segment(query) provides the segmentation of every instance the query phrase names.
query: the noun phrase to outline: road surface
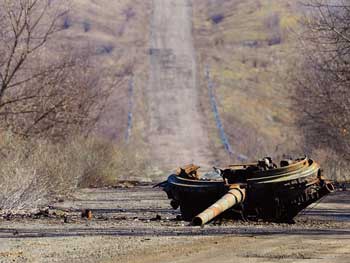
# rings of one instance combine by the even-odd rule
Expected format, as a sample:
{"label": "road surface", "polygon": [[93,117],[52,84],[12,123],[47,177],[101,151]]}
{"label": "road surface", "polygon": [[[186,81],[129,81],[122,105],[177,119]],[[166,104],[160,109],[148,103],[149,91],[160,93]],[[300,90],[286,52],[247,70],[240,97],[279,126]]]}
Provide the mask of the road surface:
{"label": "road surface", "polygon": [[[55,204],[56,210],[52,209],[49,217],[29,218],[0,219],[0,262],[138,262],[142,263],[167,262],[304,262],[312,263],[317,262],[349,262],[350,254],[350,191],[336,193],[326,198],[313,209],[298,217],[295,225],[250,222],[250,223],[224,221],[208,225],[203,228],[190,226],[178,218],[179,212],[171,209],[165,193],[150,186],[139,186],[129,189],[88,189],[77,192],[73,200]],[[80,210],[89,207],[93,212],[93,220],[88,220],[80,218]]]}
{"label": "road surface", "polygon": [[153,0],[153,8],[151,20],[150,49],[150,77],[147,91],[149,119],[149,139],[153,154],[152,162],[157,166],[168,169],[192,162],[203,165],[208,165],[213,159],[210,152],[208,135],[204,126],[203,117],[199,109],[198,87],[196,77],[196,62],[192,34],[192,11],[191,0]]}

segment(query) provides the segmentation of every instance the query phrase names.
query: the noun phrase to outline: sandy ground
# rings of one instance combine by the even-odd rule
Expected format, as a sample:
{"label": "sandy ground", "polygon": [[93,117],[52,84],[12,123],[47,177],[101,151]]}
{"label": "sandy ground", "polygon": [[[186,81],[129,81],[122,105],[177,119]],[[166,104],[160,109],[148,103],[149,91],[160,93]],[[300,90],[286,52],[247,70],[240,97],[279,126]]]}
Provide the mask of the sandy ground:
{"label": "sandy ground", "polygon": [[192,34],[192,11],[191,0],[153,0],[150,31],[150,78],[147,91],[149,110],[150,141],[153,151],[153,160],[155,164],[170,169],[191,161],[205,165],[211,160],[208,138],[203,122],[201,113],[199,109],[198,90],[196,78],[196,65]]}
{"label": "sandy ground", "polygon": [[[218,221],[204,227],[193,227],[178,218],[179,212],[171,209],[165,193],[150,186],[139,186],[129,189],[86,189],[76,193],[74,200],[56,204],[51,208],[49,217],[0,219],[0,262],[349,262],[350,254],[350,191],[333,194],[311,209],[299,216],[294,225],[250,222],[246,223],[240,222]],[[81,219],[80,211],[85,208],[91,209],[94,216],[92,220]]]}

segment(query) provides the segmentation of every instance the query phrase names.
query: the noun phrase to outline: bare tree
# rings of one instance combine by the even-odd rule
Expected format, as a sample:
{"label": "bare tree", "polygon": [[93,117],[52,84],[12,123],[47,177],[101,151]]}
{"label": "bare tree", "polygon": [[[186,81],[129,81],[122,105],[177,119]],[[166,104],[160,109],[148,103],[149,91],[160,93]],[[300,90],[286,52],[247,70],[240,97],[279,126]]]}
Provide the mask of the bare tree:
{"label": "bare tree", "polygon": [[64,28],[63,22],[68,10],[66,1],[34,0],[0,0],[0,129],[10,130],[20,135],[27,136],[49,137],[55,139],[63,138],[72,133],[89,132],[98,118],[110,91],[111,87],[115,86],[115,82],[109,78],[109,73],[100,68],[98,73],[90,62],[89,52],[83,52],[71,47],[61,48],[55,45],[55,41],[61,36],[59,32]]}
{"label": "bare tree", "polygon": [[298,112],[297,122],[299,127],[304,131],[306,150],[310,150],[321,148],[333,150],[340,157],[349,160],[350,156],[350,5],[347,1],[311,0],[306,4],[307,14],[307,19],[303,20],[306,31],[301,36],[303,50],[302,55],[302,62],[300,66],[296,71],[295,78],[296,90],[295,97],[295,108]]}
{"label": "bare tree", "polygon": [[40,50],[54,33],[58,31],[58,22],[61,15],[53,5],[51,1],[39,0],[17,0],[13,1],[5,0],[0,0],[0,20],[1,24],[0,33],[1,48],[0,67],[0,78],[1,82],[0,89],[0,101],[2,104],[11,102],[9,101],[3,102],[5,93],[11,89],[47,73],[46,71],[38,71],[33,74],[26,74],[31,60]]}

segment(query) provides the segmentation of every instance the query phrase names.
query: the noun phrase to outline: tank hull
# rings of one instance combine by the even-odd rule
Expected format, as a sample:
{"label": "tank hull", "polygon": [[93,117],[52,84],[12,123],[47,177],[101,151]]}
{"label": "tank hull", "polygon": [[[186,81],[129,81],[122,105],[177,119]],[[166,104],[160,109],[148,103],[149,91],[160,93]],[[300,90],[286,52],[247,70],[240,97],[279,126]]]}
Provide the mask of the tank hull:
{"label": "tank hull", "polygon": [[196,216],[215,203],[228,193],[233,184],[238,184],[245,192],[245,198],[236,203],[231,207],[227,208],[231,213],[224,213],[223,216],[232,216],[233,213],[237,213],[244,219],[255,220],[262,219],[266,221],[281,222],[291,222],[296,215],[308,206],[334,190],[332,184],[323,178],[319,165],[310,159],[304,158],[296,161],[291,165],[278,168],[265,170],[257,169],[257,164],[241,165],[233,165],[223,170],[222,179],[196,179],[184,178],[175,174],[170,175],[167,180],[162,186],[175,206],[174,208],[180,207],[181,213],[184,220],[190,221]]}

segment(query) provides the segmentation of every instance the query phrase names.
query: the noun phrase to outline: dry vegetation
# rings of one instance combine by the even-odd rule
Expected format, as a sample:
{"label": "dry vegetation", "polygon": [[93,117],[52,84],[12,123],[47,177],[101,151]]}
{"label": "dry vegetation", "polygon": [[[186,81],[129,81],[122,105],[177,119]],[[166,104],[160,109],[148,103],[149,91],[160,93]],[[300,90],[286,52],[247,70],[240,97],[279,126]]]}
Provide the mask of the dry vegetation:
{"label": "dry vegetation", "polygon": [[0,161],[2,164],[0,168],[1,191],[0,196],[0,210],[5,213],[9,211],[34,208],[44,204],[57,198],[61,198],[72,193],[77,187],[97,187],[115,185],[118,180],[130,180],[134,178],[144,170],[144,159],[139,156],[133,156],[127,146],[117,146],[103,139],[78,137],[68,140],[64,143],[53,143],[47,140],[41,139],[29,139],[25,140],[10,133],[2,133],[0,145]]}
{"label": "dry vegetation", "polygon": [[[127,120],[127,113],[122,110],[126,103],[120,103],[128,89],[127,80],[138,68],[134,67],[135,57],[123,56],[125,50],[117,46],[122,40],[114,43],[117,37],[121,37],[128,28],[128,23],[137,14],[126,5],[128,1],[120,2],[108,11],[120,18],[113,25],[117,28],[108,28],[107,18],[100,14],[97,6],[91,10],[88,3],[38,0],[18,0],[14,1],[0,0],[0,18],[1,22],[0,35],[0,157],[1,164],[0,173],[0,209],[4,212],[33,208],[45,204],[57,197],[69,194],[78,187],[114,185],[117,179],[129,179],[140,174],[146,159],[141,149],[138,155],[133,152],[134,144],[124,145],[121,134],[125,125],[118,125]],[[85,6],[91,12],[97,12],[96,16],[90,15],[89,18],[103,18],[102,21],[82,21],[82,33],[78,34],[71,26],[76,26],[80,13],[75,8]],[[108,35],[104,30],[114,37],[103,39],[101,35]],[[121,116],[109,116],[104,112],[113,112]],[[101,132],[108,135],[106,139],[99,139]],[[117,144],[111,143],[111,138],[121,141]],[[86,41],[90,31],[95,31],[90,37],[90,41]],[[99,46],[98,41],[106,41]],[[143,38],[142,33],[136,37]],[[143,45],[140,41],[136,46]],[[99,35],[98,30],[104,32]]]}
{"label": "dry vegetation", "polygon": [[301,36],[303,47],[301,57],[303,63],[297,70],[295,78],[296,90],[295,102],[300,110],[299,127],[308,133],[306,138],[307,148],[313,149],[321,148],[330,149],[336,152],[340,158],[349,159],[350,153],[349,138],[350,134],[349,117],[349,113],[350,105],[347,99],[349,96],[349,83],[350,69],[349,65],[350,49],[350,5],[342,1],[336,4],[329,1],[313,1],[308,1],[306,7],[309,12],[308,18],[304,20],[305,30]]}
{"label": "dry vegetation", "polygon": [[216,149],[222,147],[209,105],[205,71],[208,66],[214,83],[215,96],[219,104],[219,110],[225,130],[234,150],[247,156],[252,159],[266,155],[278,157],[284,154],[293,155],[308,154],[318,159],[329,176],[339,180],[344,180],[348,173],[348,168],[349,118],[348,88],[349,76],[349,4],[345,1],[312,0],[303,2],[270,0],[266,1],[249,0],[245,1],[232,0],[198,1],[194,0],[194,28],[199,67],[200,87],[202,91],[202,106],[207,118],[212,137],[216,138]]}
{"label": "dry vegetation", "polygon": [[[290,106],[290,91],[285,84],[286,72],[289,66],[294,60],[293,47],[295,43],[292,32],[297,26],[297,21],[300,14],[296,6],[296,1],[280,1],[276,0],[264,1],[249,0],[245,1],[234,0],[230,1],[198,1],[194,1],[195,18],[194,22],[196,46],[198,54],[200,84],[204,95],[202,99],[203,105],[209,104],[206,91],[207,84],[204,76],[205,66],[209,66],[214,83],[216,96],[225,129],[234,150],[254,159],[263,155],[269,155],[276,156],[281,154],[298,152],[298,133],[293,125],[294,113]],[[203,106],[209,119],[213,137],[217,137],[216,127],[212,127],[212,113],[209,108]],[[218,140],[217,147],[222,147]]]}
{"label": "dry vegetation", "polygon": [[116,141],[124,141],[127,126],[128,104],[128,84],[130,79],[135,75],[134,82],[135,89],[134,92],[134,123],[132,136],[135,141],[143,140],[141,132],[144,126],[145,119],[144,116],[145,110],[144,87],[147,82],[148,72],[147,58],[149,11],[150,10],[149,1],[137,0],[120,0],[116,1],[102,0],[98,1],[88,0],[72,0],[72,11],[66,15],[62,23],[66,25],[59,43],[73,45],[77,47],[86,48],[90,50],[93,56],[93,65],[98,71],[102,68],[109,68],[109,73],[113,76],[124,76],[123,81],[118,87],[115,87],[110,95],[104,112],[101,116],[98,126],[100,131],[106,136]]}
{"label": "dry vegetation", "polygon": [[[147,174],[147,140],[144,131],[147,126],[147,103],[145,91],[148,75],[148,37],[151,2],[142,0],[100,1],[73,0],[69,2],[38,0],[0,0],[0,162],[0,209],[7,210],[36,207],[60,195],[66,195],[78,187],[111,185],[118,179],[135,179]],[[254,159],[263,155],[279,156],[284,153],[292,154],[305,152],[315,154],[325,164],[329,173],[342,179],[345,172],[340,166],[348,157],[348,102],[340,99],[347,96],[348,74],[348,31],[340,21],[348,23],[348,6],[326,8],[323,16],[307,24],[313,33],[307,32],[305,54],[315,54],[312,58],[298,54],[296,33],[300,28],[301,9],[295,1],[263,0],[210,0],[193,0],[194,16],[193,24],[202,110],[206,117],[209,133],[218,152],[222,148],[210,105],[205,69],[209,68],[215,86],[214,90],[226,133],[235,151]],[[130,100],[129,84],[132,77],[134,85],[132,138],[129,144],[124,144]],[[303,100],[296,105],[291,103],[295,83]],[[217,159],[224,163],[228,156],[218,155]],[[322,11],[324,6],[315,5],[314,10]],[[317,41],[320,37],[329,42],[323,43]],[[303,143],[303,135],[311,144]],[[101,132],[107,139],[99,139]],[[119,143],[111,144],[110,138]],[[320,4],[324,1],[311,1]]]}
{"label": "dry vegetation", "polygon": [[350,59],[350,4],[346,1],[310,0],[304,2],[305,17],[302,21],[304,31],[300,34],[299,59],[300,63],[293,71],[292,78],[295,89],[294,103],[298,113],[297,123],[298,127],[304,134],[304,151],[310,154],[315,153],[324,158],[329,172],[340,180],[344,180],[349,172],[347,168],[350,154],[349,142],[350,136],[349,116],[350,110],[349,95]]}
{"label": "dry vegetation", "polygon": [[[65,49],[60,49],[56,42],[62,28],[60,23],[62,18],[69,10],[65,3],[55,4],[44,0],[31,1],[1,1],[0,16],[1,20],[0,37],[1,44],[0,49],[1,56],[0,67],[0,114],[1,129],[29,138],[45,138],[53,140],[61,140],[73,134],[81,134],[90,131],[100,115],[111,88],[116,86],[115,80],[108,86],[105,81],[109,76],[96,70],[90,66],[89,61],[90,54],[81,52],[76,47],[70,48],[69,52]],[[50,56],[50,50],[56,48],[61,53],[56,57]]]}

